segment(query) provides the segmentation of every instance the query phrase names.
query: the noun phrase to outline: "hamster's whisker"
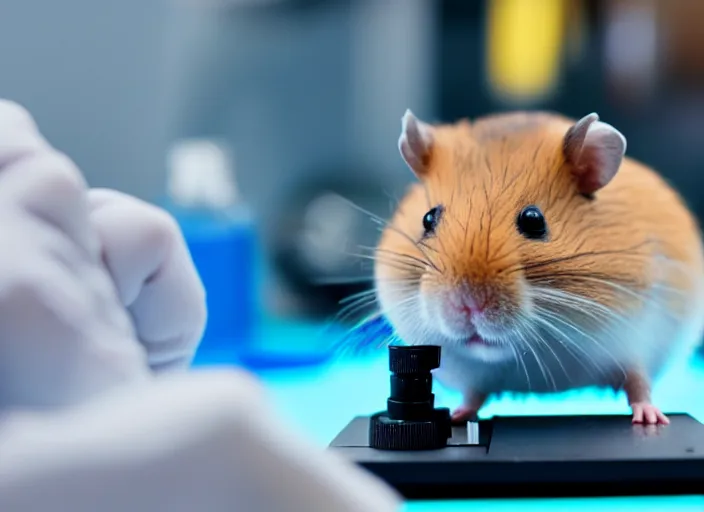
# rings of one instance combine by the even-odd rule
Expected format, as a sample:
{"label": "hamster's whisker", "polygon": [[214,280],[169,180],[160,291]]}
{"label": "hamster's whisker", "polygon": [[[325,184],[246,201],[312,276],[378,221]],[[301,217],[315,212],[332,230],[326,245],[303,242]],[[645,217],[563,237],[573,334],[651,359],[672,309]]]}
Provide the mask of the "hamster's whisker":
{"label": "hamster's whisker", "polygon": [[[412,267],[420,271],[425,272],[429,270],[433,270],[440,274],[443,273],[434,261],[425,253],[421,251],[423,258],[405,253],[389,250],[376,249],[367,247],[367,250],[373,251],[373,254],[365,255],[360,255],[354,254],[351,256],[356,256],[384,263],[382,256],[386,256],[388,261],[404,264]],[[363,250],[366,248],[362,246]]]}
{"label": "hamster's whisker", "polygon": [[[554,320],[553,316],[540,314],[536,316],[536,321],[546,328],[552,330],[560,336],[557,340],[569,351],[573,354],[575,360],[587,370],[596,379],[603,378],[604,374],[604,367],[591,351],[589,351],[576,342],[564,331],[556,326],[551,320]],[[613,354],[609,351],[600,343],[595,343],[595,345],[613,359]],[[617,367],[622,373],[626,374],[621,365],[617,363]],[[562,324],[572,329],[579,329],[569,324]],[[589,368],[590,365],[597,373],[592,372]],[[572,351],[571,349],[577,351],[581,356]],[[586,362],[590,363],[589,367]]]}
{"label": "hamster's whisker", "polygon": [[404,308],[397,308],[398,304],[392,306],[389,311],[393,311],[400,319],[401,323],[408,325],[412,325],[414,328],[412,339],[417,339],[430,340],[437,336],[433,328],[425,322],[418,322],[418,315],[421,313],[419,308],[421,300],[421,295],[415,291],[409,298],[402,300]]}
{"label": "hamster's whisker", "polygon": [[348,277],[342,276],[338,276],[336,277],[321,277],[312,279],[312,282],[316,285],[322,286],[323,285],[339,285],[367,283],[374,281],[374,276],[352,276]]}
{"label": "hamster's whisker", "polygon": [[509,344],[516,358],[517,362],[523,369],[525,375],[529,393],[532,392],[532,385],[529,372],[521,354],[519,352],[520,349],[513,344]]}
{"label": "hamster's whisker", "polygon": [[420,268],[416,265],[408,262],[401,262],[386,258],[367,258],[378,263],[383,264],[389,267],[393,268],[408,277],[414,277],[419,278],[423,274],[425,270],[424,268]]}
{"label": "hamster's whisker", "polygon": [[[437,265],[434,261],[424,250],[425,244],[417,242],[411,237],[407,235],[403,234],[406,238],[408,240],[422,253],[428,265],[432,267],[434,270],[440,274],[444,273]],[[442,245],[442,239],[441,241],[441,247]]]}
{"label": "hamster's whisker", "polygon": [[353,315],[368,307],[378,304],[376,297],[362,297],[342,307],[333,317],[333,321],[339,323],[345,323]]}
{"label": "hamster's whisker", "polygon": [[418,242],[418,245],[423,247],[437,254],[440,252],[435,248],[429,245],[423,240],[422,240]]}
{"label": "hamster's whisker", "polygon": [[393,214],[393,212],[399,208],[400,200],[397,195],[387,190],[382,188],[382,191],[389,201],[389,215]]}
{"label": "hamster's whisker", "polygon": [[[374,311],[367,315],[353,326],[345,331],[334,345],[333,352],[339,355],[347,353],[353,350],[359,351],[370,347],[370,343],[377,340],[371,336],[353,337],[355,333],[372,323],[384,319],[391,312],[397,309],[405,307],[417,300],[417,295],[413,294],[399,301],[391,307],[386,309],[379,307]],[[382,322],[384,326],[392,331],[381,339],[374,347],[378,349],[392,342],[397,336],[391,325],[386,322]]]}
{"label": "hamster's whisker", "polygon": [[[637,335],[637,326],[624,315],[599,303],[574,294],[558,291],[559,292],[542,290],[546,295],[553,294],[553,298],[560,298],[554,302],[562,307],[571,306],[566,308],[584,315],[591,319],[596,321],[596,327],[610,336],[615,344],[623,344],[629,339]],[[618,338],[613,331],[617,323],[625,329],[618,333]]]}
{"label": "hamster's whisker", "polygon": [[614,355],[612,351],[608,350],[602,343],[593,336],[573,323],[567,320],[560,315],[539,307],[535,305],[534,310],[546,319],[564,325],[565,327],[574,331],[580,336],[591,341],[594,345],[602,350],[606,356],[612,359],[616,366],[622,372],[625,378],[626,373],[623,366]]}
{"label": "hamster's whisker", "polygon": [[[587,315],[597,320],[596,315],[607,320],[607,324],[617,322],[628,331],[633,330],[635,335],[636,327],[629,318],[627,311],[620,311],[614,306],[607,306],[595,300],[587,298],[581,293],[572,293],[562,288],[555,288],[553,281],[551,288],[541,288],[533,287],[535,291],[539,291],[536,300],[552,303],[562,307],[573,306],[569,309],[581,315]],[[583,280],[592,284],[608,287],[614,298],[631,298],[637,300],[643,308],[649,307],[661,310],[673,321],[679,321],[682,319],[676,314],[671,312],[667,306],[668,298],[667,294],[638,292],[608,280],[593,278],[589,276],[583,276]],[[671,290],[680,297],[678,290]],[[656,286],[653,291],[658,291]]]}
{"label": "hamster's whisker", "polygon": [[[384,255],[394,259],[399,262],[412,262],[416,264],[415,267],[420,270],[427,271],[429,267],[434,270],[438,267],[421,250],[422,257],[420,257],[406,253],[385,249],[360,245],[359,249],[370,251],[370,253],[367,257],[372,256],[378,259],[380,255]],[[438,252],[435,249],[428,246],[422,241],[418,244],[436,252]]]}
{"label": "hamster's whisker", "polygon": [[317,285],[337,285],[352,284],[371,283],[375,281],[387,283],[398,283],[418,281],[419,277],[392,278],[376,277],[372,275],[365,276],[354,276],[346,277],[342,276],[336,277],[324,277],[312,279],[312,282]]}
{"label": "hamster's whisker", "polygon": [[[639,293],[611,280],[604,279],[588,275],[580,276],[581,279],[595,283],[600,284],[614,288],[618,291],[630,296],[639,300],[647,299],[647,295]],[[668,290],[679,295],[686,296],[686,292],[665,286],[660,287],[656,286],[660,290]]]}
{"label": "hamster's whisker", "polygon": [[342,305],[359,299],[371,296],[376,297],[376,288],[372,288],[356,293],[352,294],[341,299],[338,304]]}
{"label": "hamster's whisker", "polygon": [[[535,322],[539,323],[543,328],[553,331],[556,335],[555,340],[563,346],[583,368],[587,371],[594,377],[597,375],[591,370],[595,369],[599,371],[600,367],[594,356],[572,340],[565,332],[538,314],[533,317]],[[592,368],[585,363],[584,358],[591,363]]]}
{"label": "hamster's whisker", "polygon": [[[619,320],[623,326],[629,326],[632,324],[624,314],[620,314],[617,310],[608,307],[594,300],[589,299],[583,296],[557,289],[533,287],[537,302],[543,301],[549,304],[555,304],[561,306],[568,306],[568,309],[572,309],[578,312],[585,312],[583,308],[592,309],[602,313],[605,318],[609,320]],[[574,308],[569,307],[574,305]]]}
{"label": "hamster's whisker", "polygon": [[[531,339],[535,339],[539,344],[547,349],[552,355],[556,362],[562,370],[566,378],[571,381],[571,377],[565,368],[560,358],[547,341],[543,337],[538,329],[534,327],[534,325],[528,321],[522,322],[523,326],[528,332],[532,337]],[[553,385],[553,389],[557,388],[554,378],[552,378]]]}
{"label": "hamster's whisker", "polygon": [[380,216],[358,205],[349,199],[344,197],[340,198],[345,202],[351,207],[361,213],[367,216],[372,220],[386,227],[390,225],[389,221],[385,220]]}
{"label": "hamster's whisker", "polygon": [[[341,300],[339,304],[344,305],[333,318],[333,321],[344,322],[356,313],[365,308],[379,303],[378,298],[376,294],[376,290],[372,289],[352,295]],[[402,287],[401,285],[395,287],[395,291],[405,291],[412,292],[416,287],[405,283]]]}
{"label": "hamster's whisker", "polygon": [[[669,308],[663,307],[667,301],[667,297],[660,295],[635,291],[622,284],[617,282],[613,279],[605,279],[584,273],[583,275],[575,276],[570,276],[576,279],[591,283],[597,285],[602,285],[609,288],[616,293],[620,293],[639,302],[644,306],[657,306],[662,308],[664,313],[672,319],[676,321],[682,320],[678,316],[672,313]],[[670,292],[679,296],[680,298],[684,296],[681,290],[670,288]],[[661,290],[668,291],[668,287],[663,286]],[[660,290],[657,285],[653,288]],[[607,311],[612,312],[608,307]],[[659,297],[656,300],[655,296]]]}
{"label": "hamster's whisker", "polygon": [[395,232],[410,242],[413,246],[418,248],[428,261],[429,265],[435,268],[436,271],[440,272],[440,271],[435,264],[419,246],[418,241],[390,222],[356,204],[352,201],[346,198],[342,199],[349,204],[353,208],[369,217],[370,219],[381,227]]}
{"label": "hamster's whisker", "polygon": [[[633,337],[637,335],[637,324],[627,318],[596,302],[582,297],[576,296],[566,300],[563,297],[561,305],[565,306],[564,301],[575,307],[571,309],[579,312],[596,321],[596,327],[590,327],[589,330],[598,330],[610,340],[617,348],[626,346]],[[615,330],[615,323],[619,323],[624,329]]]}
{"label": "hamster's whisker", "polygon": [[427,268],[411,260],[403,260],[399,258],[392,258],[386,254],[385,258],[380,255],[370,255],[354,253],[347,253],[349,256],[380,263],[387,265],[401,271],[410,272],[412,269],[420,273],[424,272]]}
{"label": "hamster's whisker", "polygon": [[624,278],[617,276],[608,276],[604,274],[596,272],[579,270],[549,271],[546,270],[541,273],[530,273],[525,276],[532,283],[543,283],[553,285],[560,285],[564,286],[568,284],[574,284],[574,281],[581,281],[582,283],[587,280],[600,279],[607,280],[620,283],[627,286],[638,286],[640,283],[632,279]]}
{"label": "hamster's whisker", "polygon": [[[405,278],[378,278],[377,281],[390,285],[411,285],[419,283],[419,279],[414,277],[409,277]],[[345,297],[340,300],[339,303],[341,305],[365,296],[376,296],[377,292],[376,286],[372,288],[355,293]],[[400,286],[401,290],[406,286]],[[373,280],[373,277],[369,278]]]}
{"label": "hamster's whisker", "polygon": [[[599,329],[603,331],[610,332],[613,322],[616,321],[628,328],[633,324],[625,317],[595,301],[561,291],[558,293],[554,290],[544,289],[534,289],[536,304],[545,303],[546,306],[554,305],[558,306],[558,311],[536,307],[538,311],[547,311],[551,314],[557,315],[564,319],[566,312],[572,311],[596,321]],[[598,312],[602,316],[597,316]]]}
{"label": "hamster's whisker", "polygon": [[378,261],[385,257],[390,261],[412,264],[419,268],[425,269],[428,265],[425,261],[416,257],[409,255],[392,251],[383,251],[379,250],[368,254],[360,253],[346,252],[345,254],[352,257],[356,257],[367,260]]}
{"label": "hamster's whisker", "polygon": [[381,249],[377,249],[376,252],[377,253],[388,255],[391,257],[396,257],[402,260],[408,260],[412,261],[416,263],[421,267],[433,266],[430,262],[412,255],[401,253],[394,251]]}
{"label": "hamster's whisker", "polygon": [[[416,291],[419,280],[417,279],[405,279],[401,280],[393,280],[388,282],[387,286],[395,292],[406,292],[410,293]],[[345,304],[353,303],[354,301],[372,298],[377,301],[378,299],[377,289],[374,288],[356,293],[344,298],[339,301],[340,305]]]}
{"label": "hamster's whisker", "polygon": [[645,258],[650,256],[636,251],[651,242],[646,241],[629,248],[610,250],[590,251],[586,251],[560,257],[552,258],[545,260],[522,265],[519,268],[525,271],[537,268],[539,268],[559,263],[597,256],[612,256],[616,255],[621,256],[639,256]]}
{"label": "hamster's whisker", "polygon": [[427,324],[418,322],[418,307],[420,300],[420,296],[417,294],[414,295],[402,301],[404,303],[402,308],[397,307],[399,304],[394,305],[389,311],[394,311],[403,322],[414,326],[414,332],[411,338],[427,340],[433,339],[436,335],[434,331]]}
{"label": "hamster's whisker", "polygon": [[524,332],[519,330],[517,334],[520,338],[522,342],[521,345],[528,349],[532,354],[541,373],[545,382],[548,386],[552,383],[553,390],[556,386],[555,380],[549,369],[542,359],[533,347],[529,340],[527,338]]}
{"label": "hamster's whisker", "polygon": [[603,330],[612,328],[614,323],[619,323],[626,328],[630,328],[632,324],[624,315],[597,302],[578,295],[560,290],[554,290],[542,288],[537,288],[533,291],[536,292],[535,299],[537,304],[544,303],[548,306],[553,305],[558,306],[558,311],[551,311],[551,313],[560,315],[570,311],[586,316],[598,322],[598,327]]}

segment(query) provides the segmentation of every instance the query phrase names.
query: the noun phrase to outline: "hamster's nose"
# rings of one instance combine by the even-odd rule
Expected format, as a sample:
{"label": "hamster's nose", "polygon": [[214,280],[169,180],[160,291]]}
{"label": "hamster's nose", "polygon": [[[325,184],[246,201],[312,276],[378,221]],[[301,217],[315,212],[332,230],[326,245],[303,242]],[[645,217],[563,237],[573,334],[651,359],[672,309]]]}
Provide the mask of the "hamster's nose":
{"label": "hamster's nose", "polygon": [[473,296],[467,293],[459,293],[451,303],[451,307],[458,313],[464,314],[471,318],[473,316],[480,314],[485,310],[484,305],[479,303]]}
{"label": "hamster's nose", "polygon": [[470,317],[474,315],[478,312],[478,308],[474,308],[469,306],[465,304],[462,304],[454,308],[457,312],[462,313]]}

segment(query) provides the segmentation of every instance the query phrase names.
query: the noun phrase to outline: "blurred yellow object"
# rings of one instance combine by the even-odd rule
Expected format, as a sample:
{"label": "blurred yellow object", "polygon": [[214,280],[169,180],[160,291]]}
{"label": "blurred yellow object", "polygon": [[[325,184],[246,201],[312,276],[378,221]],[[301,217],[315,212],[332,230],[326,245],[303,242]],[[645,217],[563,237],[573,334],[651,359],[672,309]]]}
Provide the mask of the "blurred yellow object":
{"label": "blurred yellow object", "polygon": [[488,22],[488,77],[490,85],[494,92],[508,100],[517,101],[533,101],[547,94],[555,87],[560,69],[565,30],[567,0],[490,0]]}

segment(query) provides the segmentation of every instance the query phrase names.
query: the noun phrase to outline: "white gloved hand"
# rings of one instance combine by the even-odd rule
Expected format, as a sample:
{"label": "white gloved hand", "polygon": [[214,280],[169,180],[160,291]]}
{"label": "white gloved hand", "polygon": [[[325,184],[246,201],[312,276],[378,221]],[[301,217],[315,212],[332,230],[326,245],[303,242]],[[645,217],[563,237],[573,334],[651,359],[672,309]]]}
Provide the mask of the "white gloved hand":
{"label": "white gloved hand", "polygon": [[0,407],[36,405],[69,405],[123,383],[149,378],[151,370],[185,367],[189,364],[203,332],[206,319],[204,290],[176,221],[163,210],[125,194],[103,189],[88,189],[83,177],[74,164],[45,141],[28,112],[14,104],[3,101],[0,105],[0,207],[2,251],[0,259]]}
{"label": "white gloved hand", "polygon": [[399,498],[379,481],[331,453],[324,452],[279,422],[260,386],[243,372],[209,371],[169,374],[134,389],[128,386],[113,395],[79,408],[52,414],[19,414],[0,423],[0,509],[4,512],[39,512],[61,510],[76,512],[197,512],[390,512],[399,510]]}
{"label": "white gloved hand", "polygon": [[123,194],[107,190],[89,190],[76,167],[42,138],[28,113],[13,103],[0,102],[0,238],[4,250],[0,255],[0,511],[9,512],[69,510],[73,512],[205,511],[384,512],[398,510],[398,496],[383,484],[334,454],[323,452],[280,424],[255,380],[242,371],[177,372],[158,376],[155,370],[187,367],[198,343],[205,321],[205,295],[184,241],[173,219],[160,209]]}
{"label": "white gloved hand", "polygon": [[19,406],[59,406],[79,403],[121,384],[150,378],[145,349],[138,342],[129,315],[121,303],[114,283],[102,262],[100,242],[90,222],[87,186],[81,173],[67,157],[51,147],[40,134],[31,116],[18,105],[2,101],[0,105],[0,279],[0,408]]}

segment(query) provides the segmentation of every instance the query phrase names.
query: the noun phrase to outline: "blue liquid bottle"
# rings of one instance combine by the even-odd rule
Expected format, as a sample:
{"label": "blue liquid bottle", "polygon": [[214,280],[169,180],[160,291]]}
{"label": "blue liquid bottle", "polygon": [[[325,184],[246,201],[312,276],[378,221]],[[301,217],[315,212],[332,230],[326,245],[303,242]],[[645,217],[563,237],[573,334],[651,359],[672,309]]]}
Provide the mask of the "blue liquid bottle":
{"label": "blue liquid bottle", "polygon": [[294,353],[281,349],[284,345],[270,338],[286,338],[291,332],[283,332],[266,317],[260,301],[261,265],[262,260],[255,220],[250,210],[237,192],[230,151],[222,142],[205,139],[192,139],[179,142],[173,146],[168,158],[168,198],[165,206],[177,219],[206,290],[209,320],[193,365],[238,365],[254,371],[269,369],[317,365],[323,363],[329,355],[318,352]]}
{"label": "blue liquid bottle", "polygon": [[246,204],[239,198],[234,180],[231,155],[222,142],[204,139],[178,141],[171,149],[168,159],[168,197],[166,206],[179,222],[191,254],[205,287],[208,307],[208,323],[194,364],[241,364],[241,354],[252,351],[257,335],[258,315],[257,272],[259,256],[256,225]]}

